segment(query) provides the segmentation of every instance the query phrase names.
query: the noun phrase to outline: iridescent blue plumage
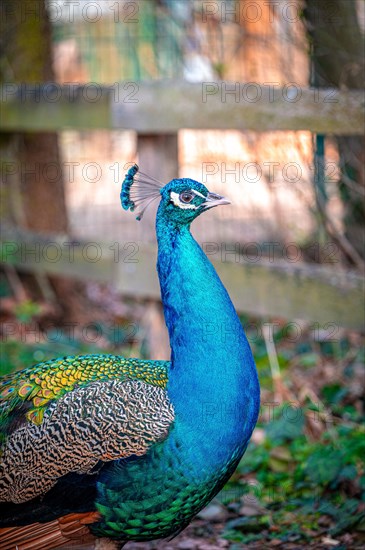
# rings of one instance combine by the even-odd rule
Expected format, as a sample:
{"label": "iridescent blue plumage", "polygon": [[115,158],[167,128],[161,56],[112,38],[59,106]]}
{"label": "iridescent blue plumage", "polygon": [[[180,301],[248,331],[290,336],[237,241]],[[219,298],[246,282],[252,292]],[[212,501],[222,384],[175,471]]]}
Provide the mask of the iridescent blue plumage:
{"label": "iridescent blue plumage", "polygon": [[[81,430],[89,436],[77,448],[77,434],[72,426],[72,435],[75,439],[73,463],[83,460],[83,467],[63,475],[42,498],[17,504],[7,503],[5,513],[12,516],[12,526],[19,520],[26,524],[38,509],[43,522],[68,511],[98,513],[88,525],[89,532],[98,537],[108,537],[119,542],[151,540],[171,536],[185,527],[199,510],[208,503],[227,481],[235,469],[245,450],[257,420],[259,408],[259,384],[251,351],[239,319],[227,292],[212,265],[190,232],[190,225],[195,218],[210,208],[228,203],[227,199],[210,192],[202,183],[186,178],[173,180],[164,186],[142,174],[135,164],[127,173],[121,192],[121,201],[124,209],[141,209],[138,220],[152,200],[160,198],[156,219],[158,250],[157,267],[166,324],[168,329],[171,349],[171,362],[142,362],[104,356],[94,359],[100,366],[101,375],[90,380],[84,377],[81,386],[69,386],[69,375],[77,381],[82,374],[83,361],[89,363],[90,359],[71,358],[60,378],[65,380],[65,395],[47,405],[39,427],[31,426],[31,432],[46,440],[54,433],[71,430],[59,420],[67,415],[71,403],[76,411],[79,403],[95,403],[89,422],[80,412]],[[112,417],[114,441],[108,441],[108,427],[104,436],[94,435],[100,426],[109,426]],[[120,457],[116,459],[118,435],[114,432],[118,428],[129,436],[122,438]],[[24,392],[29,399],[36,394],[21,375]],[[18,439],[16,431],[8,436],[15,438],[14,446],[24,445],[24,437]],[[69,486],[79,488],[79,499],[73,499]],[[57,372],[50,377],[50,385],[58,381]],[[49,372],[47,366],[40,370],[46,379]],[[23,483],[22,494],[27,494],[29,487]],[[34,490],[40,491],[38,482]],[[8,492],[13,490],[9,483]]]}
{"label": "iridescent blue plumage", "polygon": [[[105,520],[99,524],[100,533],[107,531],[110,536],[130,537],[137,540],[165,537],[187,525],[191,519],[223,486],[235,469],[246,448],[257,419],[259,407],[259,385],[251,351],[235,309],[214,268],[190,233],[190,223],[206,209],[224,203],[224,198],[209,193],[205,185],[190,179],[178,179],[172,181],[161,189],[161,201],[157,212],[156,227],[158,246],[158,271],[165,318],[170,337],[171,353],[171,367],[166,393],[174,407],[175,420],[165,441],[156,446],[140,461],[112,465],[99,482],[98,506],[104,513]],[[118,499],[129,504],[117,509]]]}

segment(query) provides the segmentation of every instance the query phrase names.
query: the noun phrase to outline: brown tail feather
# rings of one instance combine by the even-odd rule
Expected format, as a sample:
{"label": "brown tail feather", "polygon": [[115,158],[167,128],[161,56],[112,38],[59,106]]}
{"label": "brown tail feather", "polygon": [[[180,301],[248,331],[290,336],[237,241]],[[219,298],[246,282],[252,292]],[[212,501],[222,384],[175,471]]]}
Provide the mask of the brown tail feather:
{"label": "brown tail feather", "polygon": [[25,526],[5,528],[0,529],[0,550],[54,550],[66,545],[70,548],[81,544],[95,542],[95,538],[90,532],[88,525],[98,520],[99,517],[97,512],[90,512],[92,513],[69,514],[56,520],[45,523],[36,523]]}

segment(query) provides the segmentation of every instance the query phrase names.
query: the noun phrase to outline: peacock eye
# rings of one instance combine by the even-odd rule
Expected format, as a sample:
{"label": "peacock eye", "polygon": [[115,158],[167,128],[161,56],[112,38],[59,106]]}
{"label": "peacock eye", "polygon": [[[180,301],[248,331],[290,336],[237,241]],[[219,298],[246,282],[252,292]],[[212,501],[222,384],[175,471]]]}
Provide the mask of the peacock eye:
{"label": "peacock eye", "polygon": [[184,203],[189,203],[193,200],[194,196],[193,193],[189,192],[183,192],[179,195],[179,199]]}

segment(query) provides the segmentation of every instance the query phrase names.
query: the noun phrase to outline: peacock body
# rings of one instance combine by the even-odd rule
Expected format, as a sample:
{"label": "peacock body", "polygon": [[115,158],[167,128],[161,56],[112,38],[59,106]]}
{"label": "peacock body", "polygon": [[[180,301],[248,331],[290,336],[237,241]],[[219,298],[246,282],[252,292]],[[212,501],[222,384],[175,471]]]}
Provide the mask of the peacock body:
{"label": "peacock body", "polygon": [[158,249],[157,267],[165,318],[171,344],[171,361],[148,361],[109,355],[75,356],[49,361],[3,378],[0,396],[1,456],[0,507],[0,550],[21,547],[24,540],[35,542],[32,548],[39,550],[56,547],[74,540],[78,542],[99,537],[118,541],[120,547],[127,541],[153,540],[176,535],[214,497],[233,473],[246,448],[257,419],[259,406],[259,386],[252,354],[235,309],[214,268],[190,233],[190,223],[205,210],[229,202],[209,192],[203,184],[189,179],[174,179],[162,188],[144,175],[137,175],[138,166],[129,170],[123,185],[121,197],[123,208],[138,209],[160,196],[156,222]]}

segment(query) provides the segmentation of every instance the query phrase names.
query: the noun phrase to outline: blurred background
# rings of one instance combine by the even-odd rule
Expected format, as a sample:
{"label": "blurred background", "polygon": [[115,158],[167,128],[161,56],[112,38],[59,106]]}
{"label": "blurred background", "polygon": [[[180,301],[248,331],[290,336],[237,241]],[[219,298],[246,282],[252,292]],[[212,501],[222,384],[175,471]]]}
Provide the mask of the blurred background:
{"label": "blurred background", "polygon": [[198,218],[192,230],[219,272],[242,318],[258,366],[262,390],[261,419],[249,451],[231,482],[188,530],[163,548],[359,548],[364,544],[365,517],[364,432],[364,325],[365,197],[363,113],[365,2],[361,0],[214,0],[78,0],[3,0],[0,46],[1,122],[1,250],[0,293],[2,300],[1,375],[59,355],[86,353],[113,353],[136,357],[169,358],[169,345],[162,314],[155,264],[154,206],[149,209],[141,223],[120,208],[119,194],[124,175],[131,163],[138,162],[142,171],[165,183],[175,177],[189,177],[203,182],[210,190],[228,196],[233,204]]}

